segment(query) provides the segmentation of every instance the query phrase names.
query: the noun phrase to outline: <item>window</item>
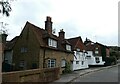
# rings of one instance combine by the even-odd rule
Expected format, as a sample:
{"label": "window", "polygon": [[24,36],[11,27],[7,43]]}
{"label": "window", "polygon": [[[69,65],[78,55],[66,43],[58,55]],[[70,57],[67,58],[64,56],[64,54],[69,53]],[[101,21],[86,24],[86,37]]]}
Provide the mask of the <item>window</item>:
{"label": "window", "polygon": [[79,61],[76,61],[76,64],[79,64]]}
{"label": "window", "polygon": [[96,47],[96,50],[98,50],[98,47]]}
{"label": "window", "polygon": [[65,59],[62,59],[61,63],[61,67],[65,67],[66,62]]}
{"label": "window", "polygon": [[96,54],[100,53],[98,51],[98,47],[96,47],[95,50],[95,54]]}
{"label": "window", "polygon": [[26,47],[22,47],[21,49],[21,53],[27,52],[27,48]]}
{"label": "window", "polygon": [[71,46],[70,45],[66,45],[66,50],[72,51],[71,50]]}
{"label": "window", "polygon": [[98,54],[98,51],[96,49],[95,54]]}
{"label": "window", "polygon": [[80,52],[76,51],[76,56],[80,56]]}
{"label": "window", "polygon": [[32,69],[37,69],[37,63],[32,63]]}
{"label": "window", "polygon": [[55,67],[56,61],[55,59],[49,59],[48,62],[48,67],[50,68]]}
{"label": "window", "polygon": [[25,61],[23,60],[21,60],[19,64],[19,67],[24,68],[25,66]]}
{"label": "window", "polygon": [[56,49],[57,45],[57,41],[50,38],[48,40],[48,45],[52,47],[55,47]]}
{"label": "window", "polygon": [[99,57],[94,58],[96,59],[96,63],[99,63],[100,62]]}
{"label": "window", "polygon": [[82,61],[81,64],[84,65],[84,61]]}
{"label": "window", "polygon": [[75,49],[79,52],[81,50],[79,48]]}
{"label": "window", "polygon": [[86,59],[90,59],[91,57],[92,56],[88,55],[87,54]]}

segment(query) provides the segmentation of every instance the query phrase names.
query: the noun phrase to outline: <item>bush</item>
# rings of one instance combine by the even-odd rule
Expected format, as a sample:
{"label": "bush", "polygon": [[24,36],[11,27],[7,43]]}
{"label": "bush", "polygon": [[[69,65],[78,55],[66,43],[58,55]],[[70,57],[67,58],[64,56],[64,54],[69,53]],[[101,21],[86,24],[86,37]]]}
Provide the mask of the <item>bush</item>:
{"label": "bush", "polygon": [[105,65],[108,66],[114,64],[118,63],[117,62],[117,58],[114,56],[110,56],[112,57],[106,57],[105,60]]}
{"label": "bush", "polygon": [[63,73],[70,73],[71,71],[70,67],[70,63],[68,62],[66,62],[65,66],[65,70],[63,70]]}

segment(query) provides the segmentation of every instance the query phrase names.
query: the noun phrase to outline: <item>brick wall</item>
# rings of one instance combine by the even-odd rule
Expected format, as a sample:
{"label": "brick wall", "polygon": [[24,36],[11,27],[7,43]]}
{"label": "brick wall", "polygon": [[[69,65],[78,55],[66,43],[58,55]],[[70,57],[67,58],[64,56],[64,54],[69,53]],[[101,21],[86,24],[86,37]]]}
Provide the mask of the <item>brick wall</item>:
{"label": "brick wall", "polygon": [[2,80],[2,72],[1,74],[2,70],[1,72],[2,68],[2,43],[0,43],[0,84],[1,84]]}
{"label": "brick wall", "polygon": [[[72,53],[61,52],[59,51],[49,50],[47,49],[45,53],[45,67],[47,67],[48,61],[48,59],[56,59],[56,66],[54,67],[61,67],[61,63],[63,59],[67,61],[65,62],[69,62],[71,66],[72,62],[70,61],[73,61],[73,57],[74,57]],[[62,71],[65,69],[61,68],[60,68],[60,74],[62,74]]]}
{"label": "brick wall", "polygon": [[3,73],[2,76],[3,80],[3,84],[6,82],[51,82],[55,80],[59,79],[60,75],[60,68],[46,68],[44,69],[35,69],[29,70],[19,71],[11,72]]}
{"label": "brick wall", "polygon": [[[32,30],[29,30],[29,28],[25,28],[23,32],[22,30],[22,32],[13,49],[13,61],[12,61],[15,66],[14,68],[18,70],[20,69],[19,64],[20,66],[20,61],[23,60],[26,62],[26,66],[25,69],[31,69],[32,67],[32,63],[36,63],[37,65],[37,69],[38,67],[42,68],[40,67],[42,66],[38,65],[39,59],[39,54],[40,50],[39,52],[40,46],[37,40],[36,39],[36,38]],[[21,53],[21,48],[27,48],[27,52],[25,52]]]}

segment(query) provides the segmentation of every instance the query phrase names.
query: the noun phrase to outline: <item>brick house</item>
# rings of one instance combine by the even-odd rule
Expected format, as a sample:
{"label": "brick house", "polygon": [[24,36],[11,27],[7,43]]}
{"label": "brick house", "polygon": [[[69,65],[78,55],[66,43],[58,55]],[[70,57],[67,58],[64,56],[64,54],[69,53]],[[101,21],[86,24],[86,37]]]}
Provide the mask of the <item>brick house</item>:
{"label": "brick house", "polygon": [[109,53],[109,48],[106,46],[97,42],[95,43],[93,42],[88,39],[85,39],[87,40],[83,43],[86,45],[86,51],[88,52],[87,56],[86,56],[88,60],[88,64],[91,65],[104,65],[105,61],[105,58],[110,56]]}
{"label": "brick house", "polygon": [[1,51],[0,49],[2,57],[2,63],[4,60],[4,52],[6,43],[6,39],[8,35],[6,33],[2,33],[1,35],[0,33],[0,45]]}
{"label": "brick house", "polygon": [[4,56],[4,52],[5,46],[7,35],[3,30],[1,33],[0,31],[0,83],[2,83],[2,65]]}
{"label": "brick house", "polygon": [[72,47],[73,45],[72,49],[74,52],[74,58],[73,65],[72,69],[75,70],[83,69],[88,68],[88,64],[85,54],[86,56],[85,47],[85,46],[83,42],[81,37],[79,36],[80,37],[71,38],[67,40],[72,44]]}
{"label": "brick house", "polygon": [[8,64],[12,65],[12,60],[13,52],[13,48],[16,42],[19,37],[20,36],[17,36],[15,37],[11,40],[10,41],[6,41],[4,52],[4,62],[5,60]]}
{"label": "brick house", "polygon": [[45,23],[45,29],[41,28],[38,27],[28,22],[26,24],[20,35],[15,44],[13,48],[13,59],[12,64],[14,65],[15,69],[20,70],[30,69],[39,68],[45,68],[60,67],[61,69],[61,74],[64,69],[65,65],[65,63],[69,63],[71,66],[74,56],[74,55],[71,49],[72,46],[71,45],[65,38],[64,36],[65,32],[64,31],[60,31],[59,34],[59,36],[52,34],[52,24],[51,17],[47,16]]}
{"label": "brick house", "polygon": [[8,72],[14,70],[13,67],[13,62],[12,64],[13,58],[13,48],[16,42],[19,37],[20,36],[16,36],[16,37],[11,40],[12,41],[7,41],[5,42],[4,53],[2,67],[2,72]]}

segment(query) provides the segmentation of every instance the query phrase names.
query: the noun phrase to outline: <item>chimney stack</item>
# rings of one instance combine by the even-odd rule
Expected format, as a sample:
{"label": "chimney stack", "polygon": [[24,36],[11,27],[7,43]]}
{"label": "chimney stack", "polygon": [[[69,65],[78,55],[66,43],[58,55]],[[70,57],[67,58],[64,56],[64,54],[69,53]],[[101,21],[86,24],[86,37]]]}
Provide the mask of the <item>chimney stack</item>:
{"label": "chimney stack", "polygon": [[62,28],[59,33],[59,38],[63,40],[65,37],[65,33]]}
{"label": "chimney stack", "polygon": [[45,26],[45,30],[50,34],[52,34],[52,23],[54,22],[51,21],[51,17],[49,16],[46,17]]}

